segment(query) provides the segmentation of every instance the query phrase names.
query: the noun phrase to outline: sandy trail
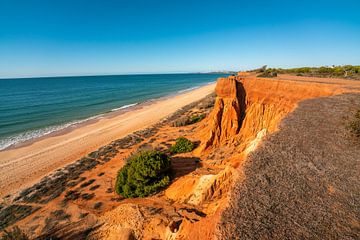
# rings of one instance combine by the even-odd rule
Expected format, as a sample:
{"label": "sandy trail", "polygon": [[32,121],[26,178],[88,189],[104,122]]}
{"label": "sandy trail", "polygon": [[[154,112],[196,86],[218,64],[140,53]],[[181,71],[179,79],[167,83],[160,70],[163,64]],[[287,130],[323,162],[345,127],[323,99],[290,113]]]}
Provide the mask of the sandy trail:
{"label": "sandy trail", "polygon": [[229,206],[223,213],[219,228],[218,239],[360,239],[360,210],[359,206],[360,200],[360,167],[359,163],[360,149],[359,141],[346,130],[346,125],[353,117],[354,112],[360,107],[360,93],[347,93],[339,95],[306,100],[300,103],[298,107],[284,119],[280,125],[280,130],[266,139],[254,153],[247,159],[243,169],[244,179],[237,182],[234,186]]}
{"label": "sandy trail", "polygon": [[76,160],[82,156],[112,141],[125,136],[135,131],[143,129],[152,125],[158,122],[165,117],[182,107],[200,99],[213,92],[216,84],[210,84],[194,90],[169,98],[157,101],[137,109],[109,118],[102,118],[96,122],[81,126],[72,130],[56,136],[51,136],[35,141],[29,145],[18,148],[6,150],[0,152],[0,197],[17,191],[34,183],[42,177],[52,171]]}

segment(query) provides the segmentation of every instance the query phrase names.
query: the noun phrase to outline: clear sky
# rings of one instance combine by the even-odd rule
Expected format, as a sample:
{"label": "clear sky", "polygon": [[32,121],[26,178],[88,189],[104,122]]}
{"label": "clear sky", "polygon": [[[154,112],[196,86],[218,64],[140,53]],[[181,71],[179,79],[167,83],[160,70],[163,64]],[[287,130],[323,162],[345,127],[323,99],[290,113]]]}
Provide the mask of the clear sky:
{"label": "clear sky", "polygon": [[334,1],[310,0],[287,1],[273,0],[222,1],[170,0],[113,0],[0,0],[0,77],[110,74],[133,73],[194,72],[200,71],[235,70],[254,68],[266,64],[273,67],[285,67],[354,64],[360,65],[360,1],[338,0]]}

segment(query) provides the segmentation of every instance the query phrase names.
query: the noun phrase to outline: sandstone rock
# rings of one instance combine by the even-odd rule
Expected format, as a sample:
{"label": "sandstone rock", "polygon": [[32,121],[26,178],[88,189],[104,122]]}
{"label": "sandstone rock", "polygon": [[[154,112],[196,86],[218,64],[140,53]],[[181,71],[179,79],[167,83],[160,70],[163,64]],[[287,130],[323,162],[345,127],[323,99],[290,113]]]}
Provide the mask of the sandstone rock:
{"label": "sandstone rock", "polygon": [[218,199],[222,197],[230,190],[231,184],[236,174],[236,170],[228,165],[227,167],[216,174],[210,174],[198,176],[186,176],[181,179],[177,181],[172,185],[165,191],[165,196],[170,199],[174,201],[182,203],[187,203],[196,206],[200,206],[202,203],[212,201]]}
{"label": "sandstone rock", "polygon": [[220,78],[217,83],[215,91],[216,91],[217,96],[213,110],[208,118],[208,130],[209,134],[207,138],[203,147],[205,149],[211,146],[218,146],[228,141],[231,141],[231,138],[238,134],[239,130],[240,130],[242,121],[244,117],[245,107],[245,92],[243,87],[241,83],[236,80],[236,77],[232,76],[227,78]]}
{"label": "sandstone rock", "polygon": [[219,78],[215,90],[217,95],[214,107],[212,111],[204,122],[203,127],[199,132],[199,137],[201,140],[201,146],[194,152],[200,156],[206,150],[216,149],[220,146],[229,146],[238,145],[242,146],[236,149],[242,153],[256,137],[260,131],[265,131],[271,133],[277,130],[277,127],[283,117],[295,108],[298,102],[304,99],[334,94],[333,86],[321,84],[312,84],[311,88],[302,82],[292,82],[275,79],[271,80],[253,77],[246,73],[239,72],[238,75],[225,78]]}

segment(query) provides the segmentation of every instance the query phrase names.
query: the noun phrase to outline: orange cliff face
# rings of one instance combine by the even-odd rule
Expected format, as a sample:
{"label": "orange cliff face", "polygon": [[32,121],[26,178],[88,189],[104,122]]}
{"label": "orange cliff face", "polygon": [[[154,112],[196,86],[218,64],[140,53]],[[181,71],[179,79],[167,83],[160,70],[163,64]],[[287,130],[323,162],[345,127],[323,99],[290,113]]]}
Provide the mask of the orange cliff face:
{"label": "orange cliff face", "polygon": [[243,151],[250,146],[252,141],[276,130],[279,122],[284,116],[295,108],[298,102],[305,99],[331,95],[342,92],[345,90],[331,84],[320,84],[313,82],[302,82],[271,79],[257,78],[248,74],[240,73],[236,76],[232,76],[218,79],[217,85],[215,90],[217,95],[214,108],[206,120],[199,133],[201,140],[201,145],[197,151],[198,155],[216,148],[216,147],[233,145],[240,146],[238,153]]}
{"label": "orange cliff face", "polygon": [[[247,73],[239,73],[238,75],[218,79],[215,91],[217,96],[213,110],[196,131],[195,138],[200,139],[201,144],[195,151],[196,155],[202,158],[211,155],[215,157],[209,158],[203,162],[204,166],[220,169],[216,175],[186,176],[176,182],[166,191],[166,195],[174,201],[194,198],[195,195],[200,199],[196,202],[188,201],[209,214],[194,224],[184,220],[177,234],[177,239],[212,239],[216,228],[216,224],[220,219],[222,210],[226,207],[228,194],[232,187],[232,183],[236,180],[241,180],[244,176],[239,166],[244,162],[246,155],[253,151],[267,134],[276,131],[281,120],[296,107],[299,102],[306,99],[339,94],[349,90],[339,85],[301,81],[257,78]],[[209,179],[205,184],[201,184],[205,179]],[[220,154],[213,155],[215,151]]]}
{"label": "orange cliff face", "polygon": [[244,114],[245,107],[244,109],[245,93],[242,84],[233,77],[227,78],[220,78],[217,83],[215,91],[216,91],[217,97],[215,103],[214,109],[211,113],[208,119],[209,125],[208,130],[210,134],[204,143],[205,145],[204,147],[205,149],[211,146],[217,146],[228,141],[239,133]]}

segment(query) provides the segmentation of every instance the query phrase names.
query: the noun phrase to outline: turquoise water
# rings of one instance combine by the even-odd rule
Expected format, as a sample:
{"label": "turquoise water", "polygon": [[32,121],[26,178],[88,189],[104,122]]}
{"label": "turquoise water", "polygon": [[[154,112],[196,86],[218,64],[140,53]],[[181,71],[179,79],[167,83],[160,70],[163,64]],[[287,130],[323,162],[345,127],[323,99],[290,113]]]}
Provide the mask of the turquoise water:
{"label": "turquoise water", "polygon": [[127,107],[152,99],[163,97],[171,94],[175,94],[187,89],[192,89],[216,80],[218,77],[225,76],[218,74],[156,74],[152,75],[124,75],[102,76],[63,77],[41,78],[0,79],[0,150],[17,143],[38,137],[64,128],[104,113]]}

